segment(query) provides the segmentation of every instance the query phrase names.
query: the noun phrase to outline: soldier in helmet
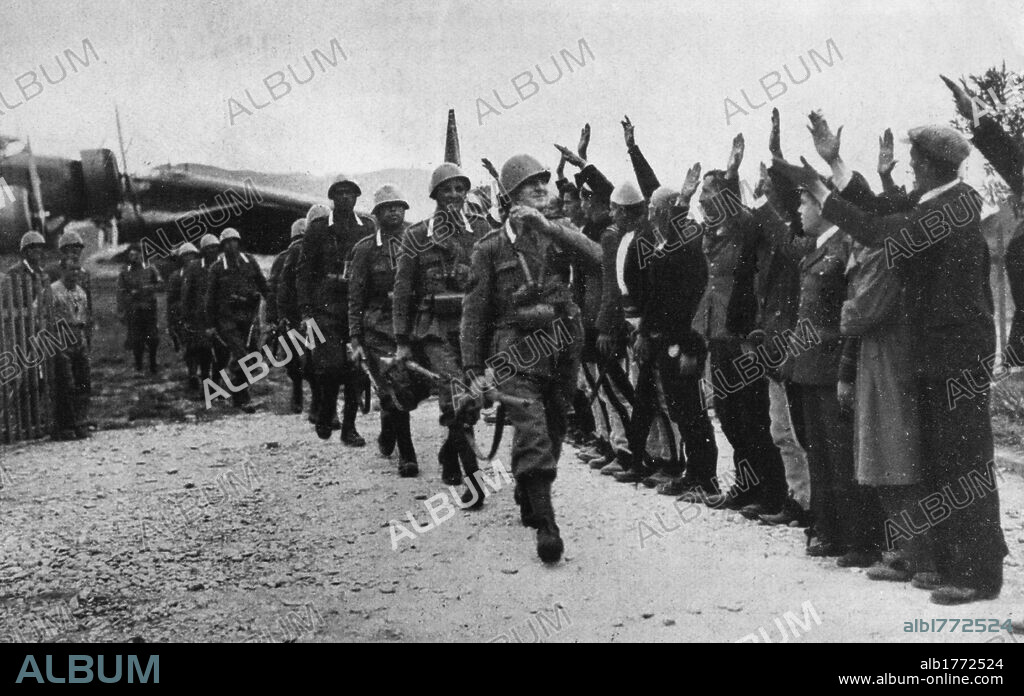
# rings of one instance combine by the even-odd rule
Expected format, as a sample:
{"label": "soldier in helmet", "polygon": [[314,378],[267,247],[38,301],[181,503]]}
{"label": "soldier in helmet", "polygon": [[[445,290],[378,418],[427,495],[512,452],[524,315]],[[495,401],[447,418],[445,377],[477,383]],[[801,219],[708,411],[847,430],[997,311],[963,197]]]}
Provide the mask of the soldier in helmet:
{"label": "soldier in helmet", "polygon": [[148,348],[150,374],[156,374],[158,370],[156,355],[159,343],[156,293],[162,284],[162,280],[156,268],[149,265],[143,257],[139,245],[134,243],[128,247],[128,264],[118,277],[118,305],[120,318],[127,330],[126,344],[132,351],[134,357],[136,373],[143,373],[143,357]]}
{"label": "soldier in helmet", "polygon": [[200,385],[211,376],[211,366],[213,366],[213,374],[217,374],[225,365],[214,365],[213,342],[206,332],[209,323],[206,319],[206,294],[209,277],[209,271],[220,253],[220,243],[217,237],[209,233],[200,238],[200,258],[190,265],[183,268],[181,296],[182,320],[182,340],[184,345],[186,364],[194,363],[198,370],[198,384]]}
{"label": "soldier in helmet", "polygon": [[[527,155],[515,155],[502,166],[501,183],[512,203],[503,227],[486,236],[472,251],[472,283],[466,297],[461,328],[463,365],[476,393],[487,392],[488,381],[483,375],[485,366],[493,367],[502,392],[527,399],[526,406],[509,407],[509,416],[515,430],[512,446],[512,469],[523,524],[537,529],[537,552],[543,562],[556,562],[564,551],[551,502],[551,490],[565,432],[569,399],[574,389],[582,346],[580,311],[569,287],[569,268],[571,263],[593,267],[601,262],[601,248],[571,225],[547,219],[539,212],[548,205],[550,173],[535,159]],[[495,362],[496,355],[511,357]]]}
{"label": "soldier in helmet", "polygon": [[46,247],[46,243],[42,234],[31,231],[24,234],[20,241],[21,260],[16,264],[10,267],[7,272],[12,281],[20,277],[27,277],[31,279],[32,298],[33,302],[49,285],[47,276],[41,265],[42,256]]}
{"label": "soldier in helmet", "polygon": [[76,260],[67,260],[61,265],[62,277],[51,285],[46,292],[47,303],[53,320],[65,324],[76,338],[66,348],[55,353],[53,362],[54,372],[52,437],[57,441],[88,438],[87,417],[91,388],[88,344],[86,337],[92,325],[92,318],[84,288],[79,283],[81,268]]}
{"label": "soldier in helmet", "polygon": [[[394,354],[392,303],[389,295],[393,288],[400,240],[406,226],[404,219],[409,204],[394,185],[384,185],[375,193],[373,213],[378,221],[379,229],[376,235],[364,238],[354,248],[350,268],[349,299],[349,324],[351,356],[354,362],[364,361],[379,384],[383,381],[380,359],[385,354]],[[379,394],[381,401],[381,430],[378,440],[381,456],[389,457],[397,444],[399,455],[399,476],[410,477],[418,475],[418,464],[411,436],[409,411],[400,409],[387,394]]]}
{"label": "soldier in helmet", "polygon": [[188,266],[199,257],[199,251],[193,244],[186,242],[176,250],[176,255],[179,260],[180,267],[171,274],[167,281],[166,310],[168,332],[171,337],[175,351],[185,348],[183,357],[186,367],[186,373],[189,386],[194,389],[198,388],[200,383],[196,375],[200,368],[188,350],[185,340],[184,316],[182,302],[182,295],[185,273]]}
{"label": "soldier in helmet", "polygon": [[436,209],[429,218],[414,225],[405,232],[398,255],[393,300],[393,325],[399,361],[418,357],[444,378],[439,390],[440,424],[448,428],[448,434],[438,454],[443,480],[448,486],[461,483],[460,461],[468,477],[465,501],[477,508],[485,495],[473,475],[478,469],[476,457],[461,431],[465,413],[456,413],[451,386],[454,380],[461,380],[462,374],[459,327],[462,314],[462,300],[470,281],[470,258],[473,245],[491,229],[484,217],[466,210],[465,203],[471,181],[456,164],[444,163],[435,169],[430,179],[429,196],[436,201]]}
{"label": "soldier in helmet", "polygon": [[[277,314],[279,321],[285,320],[291,325],[297,327],[303,321],[297,298],[297,268],[305,237],[305,232],[313,221],[321,218],[328,219],[331,211],[326,205],[314,204],[307,212],[305,220],[306,224],[303,235],[293,239],[285,253],[285,257],[281,269],[281,276],[276,290]],[[309,385],[310,397],[308,420],[311,424],[316,425],[320,407],[319,395],[311,353],[302,357],[301,368],[303,376]],[[330,426],[332,430],[340,430],[341,424],[335,411],[331,416]]]}
{"label": "soldier in helmet", "polygon": [[356,181],[341,176],[327,190],[334,207],[328,218],[317,218],[309,223],[299,255],[296,275],[298,303],[303,321],[313,319],[326,340],[312,352],[311,358],[319,391],[319,410],[315,426],[318,437],[325,440],[330,438],[337,407],[338,392],[344,387],[344,402],[341,426],[341,440],[346,446],[361,447],[366,443],[356,429],[355,421],[363,378],[348,360],[346,346],[348,339],[347,264],[357,241],[376,232],[376,224],[372,218],[354,211],[355,202],[362,193]]}
{"label": "soldier in helmet", "polygon": [[[93,317],[93,302],[91,290],[91,275],[86,271],[82,262],[82,256],[85,246],[81,235],[74,231],[66,231],[58,240],[58,248],[61,254],[59,261],[48,268],[47,273],[51,284],[63,278],[63,269],[68,263],[73,262],[79,265],[79,269],[77,278],[79,286],[83,289],[87,296],[89,315]],[[91,345],[92,330],[91,324],[86,333],[87,340]]]}
{"label": "soldier in helmet", "polygon": [[267,283],[256,261],[252,256],[240,252],[240,234],[234,228],[225,228],[220,238],[222,252],[210,269],[208,286],[205,301],[208,325],[207,332],[214,340],[214,350],[221,354],[218,363],[230,363],[232,370],[231,381],[235,388],[242,387],[238,392],[232,391],[232,400],[235,406],[247,413],[254,412],[246,380],[238,361],[246,355],[254,344],[250,338],[257,315],[261,296],[265,298],[268,293]]}
{"label": "soldier in helmet", "polygon": [[[299,317],[293,308],[294,302],[282,303],[280,298],[285,291],[283,280],[284,267],[289,257],[300,253],[302,240],[307,226],[306,218],[299,218],[292,223],[289,246],[276,257],[272,265],[268,284],[270,293],[267,300],[266,319],[269,326],[276,326],[279,334],[285,334],[288,329],[298,325]],[[287,362],[286,370],[292,384],[291,408],[294,413],[301,413],[303,409],[302,366],[301,361],[293,359]],[[287,294],[291,298],[295,297],[293,293]],[[293,272],[289,278],[295,278]]]}

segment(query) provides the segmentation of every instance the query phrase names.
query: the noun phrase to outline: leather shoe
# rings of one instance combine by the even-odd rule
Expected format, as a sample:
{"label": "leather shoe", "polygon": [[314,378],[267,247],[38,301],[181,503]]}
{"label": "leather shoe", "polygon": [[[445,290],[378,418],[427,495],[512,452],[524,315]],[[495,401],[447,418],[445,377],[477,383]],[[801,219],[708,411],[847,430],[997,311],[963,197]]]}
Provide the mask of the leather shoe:
{"label": "leather shoe", "polygon": [[610,476],[625,472],[618,460],[612,460],[600,469],[600,474]]}
{"label": "leather shoe", "polygon": [[999,592],[986,592],[973,588],[954,586],[944,586],[936,589],[931,593],[930,602],[942,605],[959,605],[984,600],[989,600],[998,597]]}
{"label": "leather shoe", "polygon": [[811,543],[807,548],[806,555],[813,557],[837,557],[842,556],[846,553],[846,549],[841,545],[830,542],[819,542]]}
{"label": "leather shoe", "polygon": [[323,440],[329,440],[332,434],[332,431],[329,426],[316,425],[315,430],[318,437]]}
{"label": "leather shoe", "polygon": [[837,566],[845,568],[853,567],[868,568],[872,566],[880,560],[880,555],[877,551],[859,550],[850,550],[837,559]]}
{"label": "leather shoe", "polygon": [[866,576],[871,580],[879,581],[902,582],[907,582],[911,580],[914,574],[907,569],[892,565],[882,564],[877,564],[867,569]]}
{"label": "leather shoe", "polygon": [[613,457],[601,457],[592,459],[587,462],[587,466],[591,469],[598,470],[602,469],[605,466],[615,461]]}
{"label": "leather shoe", "polygon": [[751,520],[756,520],[762,515],[769,515],[778,514],[781,508],[770,506],[762,502],[757,502],[740,508],[739,513],[745,518]]}
{"label": "leather shoe", "polygon": [[398,467],[399,477],[408,478],[416,477],[419,473],[417,461],[408,461],[404,460],[399,462]]}
{"label": "leather shoe", "polygon": [[670,483],[677,478],[668,473],[663,470],[659,470],[643,479],[641,482],[646,488],[656,488],[664,484]]}
{"label": "leather shoe", "polygon": [[769,525],[788,525],[792,522],[802,520],[804,511],[800,505],[792,498],[787,498],[780,511],[774,514],[762,514],[758,516],[762,524]]}
{"label": "leather shoe", "polygon": [[649,470],[642,468],[633,468],[617,473],[613,473],[613,478],[617,481],[622,483],[635,484],[640,482],[649,476],[651,472]]}
{"label": "leather shoe", "polygon": [[363,439],[355,429],[342,432],[341,438],[341,442],[347,446],[354,447],[364,447],[366,443],[364,437]]}
{"label": "leather shoe", "polygon": [[930,571],[918,572],[914,574],[911,580],[911,584],[914,588],[932,591],[947,585],[939,573]]}

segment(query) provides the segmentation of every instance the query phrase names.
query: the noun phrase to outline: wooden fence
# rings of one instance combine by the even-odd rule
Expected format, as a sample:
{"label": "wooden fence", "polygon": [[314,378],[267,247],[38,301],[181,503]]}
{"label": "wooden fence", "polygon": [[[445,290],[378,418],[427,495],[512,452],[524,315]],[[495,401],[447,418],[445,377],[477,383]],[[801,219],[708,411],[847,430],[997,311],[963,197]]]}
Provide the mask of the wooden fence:
{"label": "wooden fence", "polygon": [[0,443],[7,444],[19,441],[41,438],[50,434],[52,367],[40,340],[39,333],[46,325],[33,298],[32,278],[24,275],[6,275],[0,272]]}

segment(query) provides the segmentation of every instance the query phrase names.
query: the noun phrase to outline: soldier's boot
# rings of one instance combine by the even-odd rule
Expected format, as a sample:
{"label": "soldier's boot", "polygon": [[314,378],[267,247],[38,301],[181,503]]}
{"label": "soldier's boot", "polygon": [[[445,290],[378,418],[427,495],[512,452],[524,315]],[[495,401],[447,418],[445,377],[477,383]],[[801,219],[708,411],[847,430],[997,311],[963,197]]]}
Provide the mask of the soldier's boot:
{"label": "soldier's boot", "polygon": [[552,480],[548,477],[538,476],[531,476],[522,478],[531,511],[537,533],[536,539],[538,556],[544,563],[555,563],[562,557],[564,546],[555,518],[551,497]]}
{"label": "soldier's boot", "polygon": [[395,411],[392,416],[399,455],[399,475],[405,477],[416,477],[419,471],[416,454],[411,435],[410,424],[410,416],[409,412]]}
{"label": "soldier's boot", "polygon": [[442,468],[442,481],[447,485],[459,485],[462,481],[462,474],[456,444],[458,436],[451,428],[437,455],[438,461]]}
{"label": "soldier's boot", "polygon": [[310,379],[310,399],[309,410],[307,420],[311,423],[316,424],[320,406],[320,394],[316,384]]}
{"label": "soldier's boot", "polygon": [[344,386],[344,397],[343,414],[341,425],[341,440],[343,444],[352,447],[363,447],[366,443],[364,438],[360,435],[356,429],[355,423],[359,402],[359,393],[354,384],[346,383]]}
{"label": "soldier's boot", "polygon": [[521,522],[524,526],[536,529],[540,524],[534,515],[530,502],[529,496],[525,493],[525,488],[517,482],[514,491],[514,500],[520,507]]}
{"label": "soldier's boot", "polygon": [[395,414],[388,410],[382,409],[380,419],[381,429],[378,438],[378,446],[380,455],[386,458],[391,456],[395,448],[397,438]]}
{"label": "soldier's boot", "polygon": [[303,410],[303,391],[301,379],[293,379],[292,384],[291,409],[293,413],[300,414]]}
{"label": "soldier's boot", "polygon": [[456,442],[458,454],[458,458],[461,463],[464,474],[463,479],[467,487],[461,496],[462,509],[469,510],[476,510],[482,507],[486,494],[480,480],[479,465],[477,458],[465,435],[458,433]]}

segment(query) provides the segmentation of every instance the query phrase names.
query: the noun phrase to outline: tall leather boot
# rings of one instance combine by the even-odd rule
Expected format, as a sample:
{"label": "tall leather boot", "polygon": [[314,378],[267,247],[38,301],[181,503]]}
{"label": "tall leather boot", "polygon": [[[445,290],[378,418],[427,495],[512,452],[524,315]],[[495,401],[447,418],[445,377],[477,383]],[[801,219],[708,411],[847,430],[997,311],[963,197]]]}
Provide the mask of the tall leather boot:
{"label": "tall leather boot", "polygon": [[438,453],[438,461],[442,468],[442,481],[447,485],[459,485],[462,481],[462,475],[460,466],[457,446],[457,442],[460,435],[451,428],[449,428],[448,435],[441,447]]}
{"label": "tall leather boot", "polygon": [[522,479],[532,512],[532,516],[536,523],[537,535],[537,552],[540,559],[546,563],[555,563],[560,559],[564,550],[564,546],[555,519],[551,496],[552,481],[546,477],[533,476]]}
{"label": "tall leather boot", "polygon": [[392,419],[399,455],[399,475],[403,477],[415,477],[419,473],[416,453],[412,440],[410,426],[410,413],[401,411],[392,411]]}
{"label": "tall leather boot", "polygon": [[347,379],[343,386],[344,400],[342,416],[341,439],[343,444],[353,447],[365,447],[365,441],[356,429],[355,423],[360,394],[353,380]]}
{"label": "tall leather boot", "polygon": [[390,457],[395,448],[397,437],[394,414],[388,410],[382,408],[380,418],[380,425],[381,429],[378,438],[378,446],[380,455],[385,458]]}

